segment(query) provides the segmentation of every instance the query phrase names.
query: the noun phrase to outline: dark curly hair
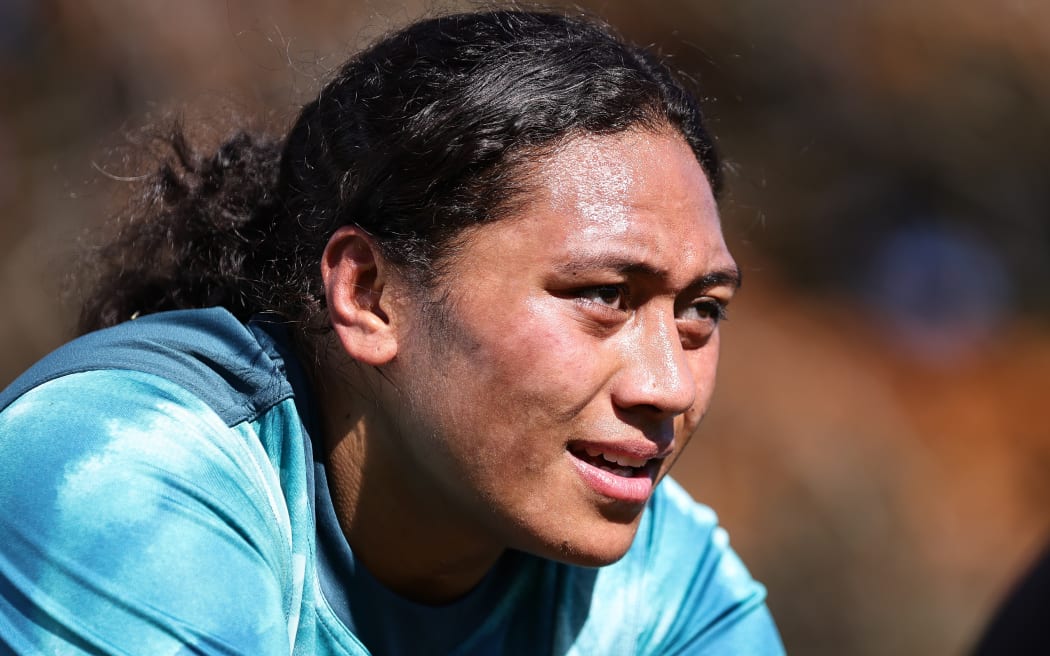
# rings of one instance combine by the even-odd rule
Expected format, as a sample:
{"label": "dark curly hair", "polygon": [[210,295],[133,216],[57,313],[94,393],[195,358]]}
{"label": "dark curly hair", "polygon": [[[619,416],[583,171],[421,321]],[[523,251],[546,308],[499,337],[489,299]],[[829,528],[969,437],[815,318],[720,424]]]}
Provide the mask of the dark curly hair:
{"label": "dark curly hair", "polygon": [[153,311],[220,305],[243,319],[267,311],[303,327],[324,325],[325,303],[318,262],[330,236],[340,225],[355,224],[373,236],[385,256],[419,286],[432,285],[454,236],[466,227],[504,217],[527,190],[527,167],[569,137],[585,134],[613,134],[633,128],[676,131],[689,144],[717,193],[721,180],[718,159],[696,100],[657,57],[616,37],[609,27],[589,18],[516,9],[443,16],[418,22],[382,40],[349,60],[301,113],[286,137],[278,142],[239,132],[207,158],[196,155],[178,129],[168,139],[171,156],[141,192],[142,210],[98,256],[99,284],[83,307],[79,329],[87,332]]}

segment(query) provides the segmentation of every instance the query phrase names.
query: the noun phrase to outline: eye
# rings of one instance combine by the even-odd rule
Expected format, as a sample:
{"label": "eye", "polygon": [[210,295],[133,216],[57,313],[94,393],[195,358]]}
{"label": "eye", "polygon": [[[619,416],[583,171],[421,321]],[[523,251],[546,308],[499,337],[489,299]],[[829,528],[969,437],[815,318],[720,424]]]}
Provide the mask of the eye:
{"label": "eye", "polygon": [[575,296],[582,301],[590,304],[594,304],[608,309],[622,311],[627,309],[626,292],[622,286],[616,285],[601,285],[577,290]]}
{"label": "eye", "polygon": [[723,320],[727,319],[726,304],[715,299],[708,298],[695,302],[686,307],[684,311],[679,314],[678,318],[682,320],[691,321],[700,321],[709,322],[716,324]]}
{"label": "eye", "polygon": [[720,322],[727,319],[726,303],[717,299],[707,297],[691,303],[678,312],[676,320],[683,345],[687,348],[697,348],[703,345],[715,330]]}

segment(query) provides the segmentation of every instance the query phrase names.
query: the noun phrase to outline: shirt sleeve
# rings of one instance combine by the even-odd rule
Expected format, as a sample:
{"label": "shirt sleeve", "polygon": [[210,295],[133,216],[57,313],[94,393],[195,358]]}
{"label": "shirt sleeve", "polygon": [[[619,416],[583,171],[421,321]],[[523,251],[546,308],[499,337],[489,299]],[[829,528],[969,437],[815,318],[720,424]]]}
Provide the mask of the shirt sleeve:
{"label": "shirt sleeve", "polygon": [[726,532],[718,526],[714,511],[693,501],[675,481],[666,478],[659,486],[643,516],[632,547],[620,561],[589,574],[581,568],[573,569],[564,593],[560,596],[559,635],[570,635],[571,646],[562,650],[568,656],[629,653],[650,656],[696,655],[711,656],[781,656],[785,650],[765,603],[765,588],[753,579],[729,545]]}
{"label": "shirt sleeve", "polygon": [[290,648],[285,583],[289,570],[290,546],[274,518],[277,489],[265,469],[263,448],[243,430],[227,427],[211,409],[188,392],[156,376],[136,372],[108,370],[70,374],[29,391],[0,413],[0,552],[0,652],[22,654],[289,654]]}
{"label": "shirt sleeve", "polygon": [[782,642],[765,603],[766,589],[753,579],[740,559],[730,546],[727,532],[718,525],[714,511],[695,502],[672,479],[661,483],[662,492],[653,506],[649,532],[639,537],[648,543],[644,579],[647,583],[645,593],[654,612],[646,629],[642,631],[645,654],[727,656],[744,654],[766,656],[778,656],[784,653]]}

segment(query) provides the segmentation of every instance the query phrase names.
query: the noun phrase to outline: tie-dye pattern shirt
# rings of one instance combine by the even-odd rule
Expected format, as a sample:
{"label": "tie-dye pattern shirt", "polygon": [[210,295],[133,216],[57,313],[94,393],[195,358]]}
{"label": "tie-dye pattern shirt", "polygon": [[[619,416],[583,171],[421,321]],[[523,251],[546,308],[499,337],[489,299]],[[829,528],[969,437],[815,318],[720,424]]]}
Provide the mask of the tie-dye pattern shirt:
{"label": "tie-dye pattern shirt", "polygon": [[222,309],[157,314],[77,339],[44,359],[0,395],[0,654],[247,654],[368,654],[364,634],[375,653],[428,653],[481,654],[782,654],[782,646],[764,603],[765,590],[750,578],[709,509],[694,502],[670,479],[658,485],[627,556],[601,569],[574,567],[522,554],[510,554],[474,593],[458,603],[436,608],[414,605],[376,587],[374,594],[364,593],[348,547],[335,522],[321,463],[314,462],[311,440],[314,418],[309,391],[281,326],[259,320],[244,326]]}

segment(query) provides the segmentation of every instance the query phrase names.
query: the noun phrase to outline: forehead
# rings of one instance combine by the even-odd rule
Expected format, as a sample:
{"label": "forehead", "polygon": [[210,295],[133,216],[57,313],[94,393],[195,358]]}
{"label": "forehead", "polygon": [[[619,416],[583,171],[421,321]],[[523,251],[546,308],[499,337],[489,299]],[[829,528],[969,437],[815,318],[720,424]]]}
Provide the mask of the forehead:
{"label": "forehead", "polygon": [[543,236],[536,255],[573,260],[618,256],[639,260],[659,269],[682,269],[687,276],[696,268],[733,265],[723,241],[717,207],[709,184],[691,149],[680,136],[665,132],[630,131],[615,135],[590,135],[571,139],[533,169],[530,179],[532,191],[512,222],[529,237]]}

